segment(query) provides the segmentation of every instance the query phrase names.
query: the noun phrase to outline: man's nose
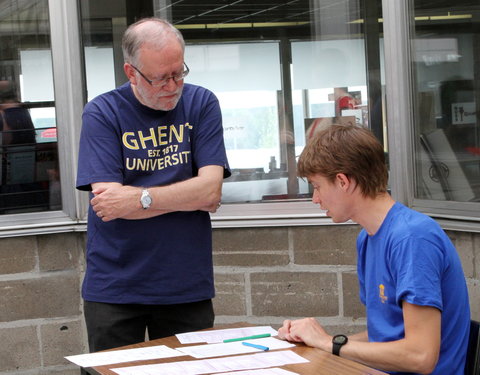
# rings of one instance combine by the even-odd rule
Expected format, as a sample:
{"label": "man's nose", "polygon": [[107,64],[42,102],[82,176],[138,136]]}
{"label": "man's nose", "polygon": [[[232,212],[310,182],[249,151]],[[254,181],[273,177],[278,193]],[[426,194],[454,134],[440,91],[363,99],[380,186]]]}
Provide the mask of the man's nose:
{"label": "man's nose", "polygon": [[165,90],[169,91],[173,91],[176,90],[179,85],[179,82],[181,81],[175,81],[173,77],[174,76],[172,76],[167,78],[166,77],[167,81],[162,88]]}
{"label": "man's nose", "polygon": [[314,189],[312,197],[312,202],[318,204],[320,203],[319,195],[317,191],[317,190]]}

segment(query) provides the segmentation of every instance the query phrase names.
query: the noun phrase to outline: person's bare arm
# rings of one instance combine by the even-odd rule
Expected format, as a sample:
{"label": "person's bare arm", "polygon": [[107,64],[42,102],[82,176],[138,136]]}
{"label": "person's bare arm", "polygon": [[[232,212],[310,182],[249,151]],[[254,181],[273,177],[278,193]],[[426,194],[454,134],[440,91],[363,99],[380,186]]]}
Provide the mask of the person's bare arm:
{"label": "person's bare arm", "polygon": [[92,184],[92,191],[95,196],[91,201],[92,206],[97,215],[101,217],[104,222],[119,218],[128,219],[143,219],[175,211],[190,211],[201,210],[211,212],[215,212],[220,202],[224,168],[220,166],[211,165],[200,168],[197,176],[187,180],[165,186],[147,187],[152,199],[152,206],[148,209],[143,209],[140,203],[140,199],[143,188],[124,185],[117,183],[98,183]]}
{"label": "person's bare arm", "polygon": [[[372,367],[387,371],[413,372],[423,374],[428,374],[432,372],[437,364],[440,350],[441,332],[441,312],[433,307],[418,306],[403,302],[403,311],[405,326],[405,339],[389,342],[364,342],[361,335],[357,336],[342,347],[340,353],[342,357],[361,362]],[[332,349],[332,336],[327,334],[321,325],[313,318],[308,318],[294,321],[285,321],[283,327],[279,329],[279,337],[290,341],[303,342],[310,346],[317,347],[331,353]]]}

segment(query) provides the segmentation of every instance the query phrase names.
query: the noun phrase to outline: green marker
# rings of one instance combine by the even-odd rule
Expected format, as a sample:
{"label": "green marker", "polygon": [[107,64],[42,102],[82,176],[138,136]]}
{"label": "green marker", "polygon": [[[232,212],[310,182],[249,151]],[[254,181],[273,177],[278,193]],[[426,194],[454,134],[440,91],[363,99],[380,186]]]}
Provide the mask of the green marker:
{"label": "green marker", "polygon": [[257,339],[262,338],[269,337],[272,335],[268,333],[266,334],[261,334],[249,336],[243,337],[238,338],[228,339],[223,340],[224,343],[239,341],[249,340],[253,339]]}

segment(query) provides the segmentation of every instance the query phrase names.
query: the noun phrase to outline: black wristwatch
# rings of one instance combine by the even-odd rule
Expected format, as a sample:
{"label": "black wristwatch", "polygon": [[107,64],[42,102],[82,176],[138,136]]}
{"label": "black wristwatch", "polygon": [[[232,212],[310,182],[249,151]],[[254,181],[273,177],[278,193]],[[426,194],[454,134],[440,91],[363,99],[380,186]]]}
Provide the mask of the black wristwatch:
{"label": "black wristwatch", "polygon": [[348,337],[344,335],[340,334],[341,335],[335,335],[332,340],[333,345],[332,349],[332,353],[335,355],[339,356],[340,351],[341,347],[347,343],[348,341]]}

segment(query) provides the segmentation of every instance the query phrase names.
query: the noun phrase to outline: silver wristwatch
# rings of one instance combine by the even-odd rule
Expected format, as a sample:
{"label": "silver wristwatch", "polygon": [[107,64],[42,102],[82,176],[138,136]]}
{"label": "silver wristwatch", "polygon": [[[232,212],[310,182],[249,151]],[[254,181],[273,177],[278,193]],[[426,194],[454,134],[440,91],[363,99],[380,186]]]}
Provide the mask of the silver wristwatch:
{"label": "silver wristwatch", "polygon": [[143,209],[147,209],[151,206],[152,202],[152,198],[149,193],[147,189],[143,189],[142,192],[141,199],[140,197],[140,202],[143,208]]}

